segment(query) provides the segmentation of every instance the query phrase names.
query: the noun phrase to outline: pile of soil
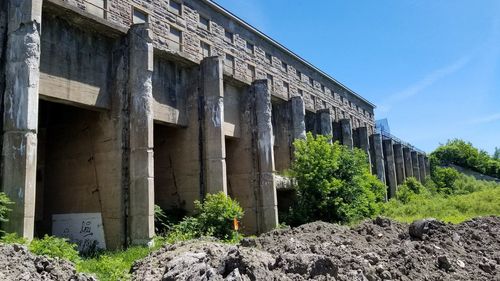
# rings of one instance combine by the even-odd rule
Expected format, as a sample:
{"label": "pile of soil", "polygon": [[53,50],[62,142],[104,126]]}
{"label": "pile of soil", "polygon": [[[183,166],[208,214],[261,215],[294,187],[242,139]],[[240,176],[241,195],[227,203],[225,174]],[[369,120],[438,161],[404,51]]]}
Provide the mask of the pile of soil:
{"label": "pile of soil", "polygon": [[408,225],[381,218],[365,222],[353,228],[320,222],[311,223],[296,228],[275,230],[256,238],[243,240],[239,245],[231,245],[208,241],[195,241],[166,246],[140,261],[136,262],[132,269],[133,280],[326,280],[482,280],[500,280],[500,217],[484,217],[465,222],[458,225],[445,224],[435,220],[424,220]]}
{"label": "pile of soil", "polygon": [[14,244],[0,244],[0,280],[23,280],[36,281],[40,280],[75,281],[94,281],[97,279],[81,274],[77,274],[74,265],[68,261],[60,259],[53,259],[43,256],[37,256],[30,252],[25,246]]}

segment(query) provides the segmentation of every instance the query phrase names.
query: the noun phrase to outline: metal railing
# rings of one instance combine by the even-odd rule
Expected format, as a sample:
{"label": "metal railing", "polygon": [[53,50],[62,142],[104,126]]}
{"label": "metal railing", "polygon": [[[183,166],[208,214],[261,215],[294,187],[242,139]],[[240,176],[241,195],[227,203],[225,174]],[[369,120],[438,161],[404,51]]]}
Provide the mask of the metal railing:
{"label": "metal railing", "polygon": [[417,148],[411,144],[402,140],[391,134],[387,132],[382,130],[377,130],[380,129],[376,127],[376,131],[380,131],[380,133],[382,137],[383,140],[391,139],[395,142],[403,145],[415,151],[425,155],[426,153],[423,151]]}

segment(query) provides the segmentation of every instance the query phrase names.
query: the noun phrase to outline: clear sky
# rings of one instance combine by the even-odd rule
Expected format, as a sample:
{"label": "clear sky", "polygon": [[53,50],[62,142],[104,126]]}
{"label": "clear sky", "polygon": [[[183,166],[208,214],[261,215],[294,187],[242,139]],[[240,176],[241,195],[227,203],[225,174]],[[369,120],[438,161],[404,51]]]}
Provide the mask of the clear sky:
{"label": "clear sky", "polygon": [[392,134],[428,152],[452,138],[462,138],[491,153],[500,143],[500,0],[315,0],[214,0],[219,4],[265,33],[340,81],[376,105],[376,119],[388,118]]}

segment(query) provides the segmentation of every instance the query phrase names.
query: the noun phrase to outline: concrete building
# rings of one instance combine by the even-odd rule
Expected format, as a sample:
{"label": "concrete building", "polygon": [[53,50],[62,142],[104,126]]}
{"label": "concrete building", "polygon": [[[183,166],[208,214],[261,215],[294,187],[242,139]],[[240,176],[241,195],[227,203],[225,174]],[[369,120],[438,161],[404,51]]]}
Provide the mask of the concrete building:
{"label": "concrete building", "polygon": [[385,181],[381,135],[376,138],[380,145],[372,145],[374,129],[374,105],[281,45],[211,1],[205,0],[6,0],[0,2],[0,92],[2,96],[2,188],[16,204],[5,228],[29,238],[51,232],[53,214],[101,213],[106,245],[110,248],[147,243],[154,235],[154,203],[165,209],[193,210],[193,202],[203,198],[207,193],[224,192],[238,200],[246,211],[242,227],[246,233],[264,232],[277,226],[280,197],[285,201],[289,191],[279,192],[276,187],[277,175],[291,167],[293,140],[305,137],[305,131],[328,135],[350,147],[358,147],[369,153],[374,172]]}

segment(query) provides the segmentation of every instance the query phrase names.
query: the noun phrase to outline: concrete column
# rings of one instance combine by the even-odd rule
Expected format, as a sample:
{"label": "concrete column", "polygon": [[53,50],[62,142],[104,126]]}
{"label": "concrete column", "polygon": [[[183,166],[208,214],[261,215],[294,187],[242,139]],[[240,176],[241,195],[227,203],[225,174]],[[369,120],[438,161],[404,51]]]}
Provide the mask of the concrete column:
{"label": "concrete column", "polygon": [[398,185],[403,184],[406,178],[404,160],[403,152],[403,148],[401,144],[397,143],[393,146],[395,162],[396,169],[397,183]]}
{"label": "concrete column", "polygon": [[403,155],[404,159],[405,171],[406,178],[411,177],[413,177],[413,170],[411,156],[411,152],[410,148],[406,147],[403,147]]}
{"label": "concrete column", "polygon": [[353,144],[352,127],[351,120],[349,119],[341,119],[340,121],[342,132],[342,144],[345,145],[351,149],[353,148]]}
{"label": "concrete column", "polygon": [[430,165],[430,161],[428,157],[426,155],[424,158],[425,166],[425,168],[426,176],[429,177],[431,176]]}
{"label": "concrete column", "polygon": [[413,170],[413,177],[420,181],[421,180],[420,175],[420,170],[418,158],[418,153],[415,151],[411,151],[411,158]]}
{"label": "concrete column", "polygon": [[36,187],[37,138],[38,116],[40,47],[42,1],[36,0],[28,0],[22,1],[8,0],[8,25],[7,42],[5,56],[5,84],[3,122],[2,173],[2,189],[15,203],[12,207],[12,211],[9,215],[9,221],[3,225],[6,232],[14,232],[29,239],[33,238]]}
{"label": "concrete column", "polygon": [[387,139],[389,140],[383,140],[384,154],[385,158],[385,162],[386,174],[387,184],[389,188],[388,191],[388,198],[390,199],[395,197],[397,188],[397,182],[395,162],[394,156],[393,143],[392,139]]}
{"label": "concrete column", "polygon": [[153,57],[152,32],[147,24],[132,25],[129,31],[129,82],[128,89],[130,97],[130,175],[129,206],[129,239],[132,244],[146,244],[154,237],[154,181],[153,134],[152,89]]}
{"label": "concrete column", "polygon": [[203,142],[204,188],[206,193],[214,193],[223,192],[227,195],[227,188],[225,138],[223,129],[224,119],[224,106],[223,61],[221,57],[208,57],[203,60],[201,64],[201,79],[203,102],[204,103],[203,110]]}
{"label": "concrete column", "polygon": [[383,182],[384,184],[386,183],[385,170],[384,155],[383,151],[382,138],[381,134],[377,133],[372,135],[371,138],[372,150],[372,154],[374,157],[375,168],[374,172],[377,176],[379,180]]}
{"label": "concrete column", "polygon": [[372,166],[370,151],[370,145],[368,133],[368,128],[366,127],[362,127],[358,128],[359,143],[360,149],[366,152],[369,165]]}
{"label": "concrete column", "polygon": [[419,168],[420,174],[421,183],[422,182],[424,182],[427,175],[426,174],[425,156],[425,155],[419,153],[418,155],[418,159],[420,170]]}
{"label": "concrete column", "polygon": [[271,100],[271,94],[270,87],[267,80],[258,80],[253,83],[253,93],[255,100],[255,112],[256,124],[254,140],[255,140],[257,166],[256,172],[258,187],[257,186],[258,202],[257,216],[258,222],[258,233],[262,233],[274,229],[278,224],[277,197],[274,176],[274,168],[273,137],[271,114],[272,109]]}
{"label": "concrete column", "polygon": [[326,136],[333,137],[333,130],[332,117],[331,113],[329,109],[323,109],[317,111],[317,133]]}
{"label": "concrete column", "polygon": [[305,118],[305,106],[303,98],[301,96],[297,96],[291,98],[290,102],[292,115],[292,134],[293,140],[298,139],[306,139]]}

